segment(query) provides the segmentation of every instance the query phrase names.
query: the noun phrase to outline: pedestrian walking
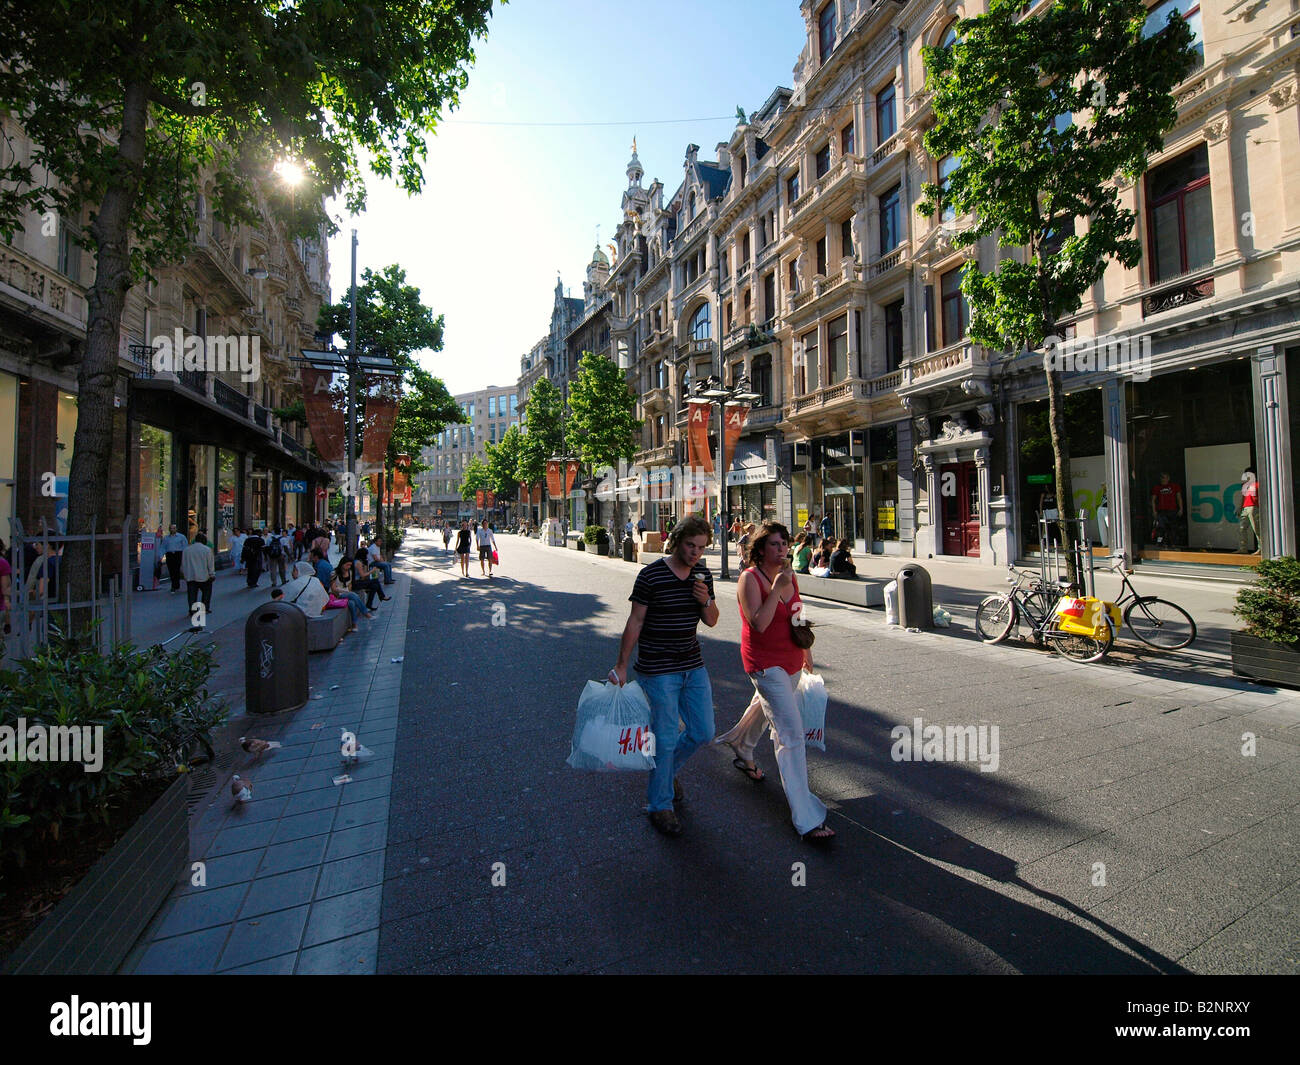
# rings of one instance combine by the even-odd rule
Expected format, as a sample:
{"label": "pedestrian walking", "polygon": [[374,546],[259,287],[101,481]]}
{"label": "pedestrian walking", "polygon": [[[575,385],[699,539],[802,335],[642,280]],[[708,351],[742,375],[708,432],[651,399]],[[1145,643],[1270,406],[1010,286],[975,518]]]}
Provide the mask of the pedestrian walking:
{"label": "pedestrian walking", "polygon": [[257,529],[252,529],[245,542],[242,554],[247,573],[247,588],[257,587],[261,574],[265,549],[265,543]]}
{"label": "pedestrian walking", "polygon": [[243,560],[243,548],[247,535],[243,529],[237,529],[231,538],[230,547],[231,557],[236,566],[236,575],[245,573],[245,564]]}
{"label": "pedestrian walking", "polygon": [[171,524],[169,528],[169,534],[163,541],[162,548],[168,570],[172,594],[179,591],[182,578],[181,571],[181,557],[184,550],[189,544],[189,540],[185,535],[178,532],[176,524]]}
{"label": "pedestrian walking", "polygon": [[265,545],[267,566],[271,579],[272,588],[287,582],[286,567],[286,554],[283,533],[278,528],[266,536]]}
{"label": "pedestrian walking", "polygon": [[462,521],[461,527],[458,531],[455,549],[462,576],[468,577],[468,567],[471,536],[468,521]]}
{"label": "pedestrian walking", "polygon": [[293,560],[295,563],[301,560],[303,556],[305,544],[305,535],[304,530],[300,527],[295,528],[291,522],[289,528],[293,538]]}
{"label": "pedestrian walking", "polygon": [[755,748],[765,729],[770,726],[778,769],[796,830],[805,841],[820,843],[835,837],[834,830],[825,825],[827,806],[809,791],[803,721],[795,699],[795,688],[801,671],[813,671],[812,648],[799,648],[793,641],[793,620],[802,608],[797,583],[789,564],[789,532],[780,523],[765,523],[751,542],[746,566],[737,583],[737,594],[742,622],[741,653],[743,666],[755,689],[754,697],[736,725],[714,741],[731,747],[735,756],[733,764],[756,783],[765,778],[754,760]]}
{"label": "pedestrian walking", "polygon": [[486,565],[486,574],[489,578],[493,577],[492,568],[494,563],[493,556],[497,549],[494,533],[490,526],[485,522],[477,530],[475,535],[482,576]]}
{"label": "pedestrian walking", "polygon": [[821,537],[823,541],[833,538],[834,529],[831,517],[828,513],[823,516],[820,525],[820,529]]}
{"label": "pedestrian walking", "polygon": [[[713,595],[713,581],[702,556],[710,540],[710,527],[701,517],[691,516],[677,524],[667,540],[668,554],[643,568],[637,577],[629,599],[632,604],[621,641],[617,662],[609,677],[621,686],[627,682],[627,670],[633,647],[638,648],[634,670],[651,706],[656,765],[649,778],[647,811],[653,826],[664,835],[677,836],[683,831],[674,806],[682,801],[682,790],[675,776],[697,748],[710,742],[714,733],[712,690],[696,633],[700,621],[711,627],[717,624],[719,611]],[[679,731],[679,720],[685,724],[685,731]]]}
{"label": "pedestrian walking", "polygon": [[201,600],[205,615],[211,613],[211,600],[215,569],[215,556],[207,541],[206,535],[201,532],[196,535],[194,542],[188,545],[182,554],[181,568],[186,585],[188,612],[192,622],[195,615],[194,608],[195,602]]}
{"label": "pedestrian walking", "polygon": [[444,552],[450,549],[451,528],[449,524],[444,524],[442,528],[442,536],[444,548]]}

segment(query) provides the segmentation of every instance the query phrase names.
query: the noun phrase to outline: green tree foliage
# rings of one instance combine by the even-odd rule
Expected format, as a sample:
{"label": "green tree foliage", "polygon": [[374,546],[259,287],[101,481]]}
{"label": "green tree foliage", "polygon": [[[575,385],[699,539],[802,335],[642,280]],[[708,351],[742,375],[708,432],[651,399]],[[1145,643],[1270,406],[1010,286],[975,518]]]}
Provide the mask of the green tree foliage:
{"label": "green tree foliage", "polygon": [[[990,272],[972,262],[963,273],[962,288],[970,309],[969,337],[986,347],[1013,352],[1038,349],[1081,304],[1112,258],[1132,268],[1141,258],[1141,243],[1133,234],[1135,215],[1120,204],[1116,177],[1135,181],[1177,117],[1172,90],[1195,66],[1188,24],[1175,13],[1163,31],[1144,37],[1148,9],[1144,0],[1060,0],[1030,18],[1021,0],[990,0],[986,14],[957,23],[958,40],[948,47],[923,49],[935,120],[923,143],[934,159],[952,155],[960,161],[945,190],[928,183],[918,210],[931,217],[946,206],[973,219],[952,236],[956,246],[970,246],[993,234],[1001,247],[1025,250],[1000,259]],[[1073,512],[1060,373],[1047,371],[1058,508],[1063,515]]]}
{"label": "green tree foliage", "polygon": [[[214,216],[229,223],[254,217],[256,176],[269,187],[268,204],[294,236],[315,235],[321,225],[330,226],[324,200],[340,194],[351,211],[364,209],[365,191],[361,161],[413,194],[421,190],[426,143],[444,109],[456,106],[474,55],[471,44],[486,33],[491,0],[384,0],[360,5],[331,0],[202,0],[181,4],[165,0],[0,0],[0,110],[17,116],[37,146],[30,156],[0,155],[0,232],[10,237],[27,212],[53,212],[73,223],[90,216],[82,241],[96,259],[95,280],[88,294],[88,331],[79,369],[78,419],[70,473],[68,533],[86,535],[108,512],[108,486],[118,342],[126,291],[153,267],[182,259],[195,234],[194,203],[206,177],[215,181]],[[299,160],[307,175],[304,187],[276,192],[266,180],[276,158]],[[65,567],[76,599],[86,599],[90,581],[88,552],[71,549]]]}
{"label": "green tree foliage", "polygon": [[566,432],[563,396],[549,379],[542,377],[531,388],[526,405],[525,414],[526,427],[517,468],[518,480],[532,484],[544,477],[547,462],[551,457],[564,453]]}
{"label": "green tree foliage", "polygon": [[475,500],[477,490],[492,490],[493,486],[488,466],[476,455],[470,457],[464,468],[461,489],[461,499],[465,501]]}
{"label": "green tree foliage", "polygon": [[519,482],[526,479],[519,475],[525,440],[525,436],[517,425],[511,425],[507,430],[498,444],[487,444],[488,460],[488,469],[492,487],[498,499],[517,499]]}
{"label": "green tree foliage", "polygon": [[609,358],[590,352],[584,352],[570,393],[568,405],[571,412],[569,438],[579,457],[594,468],[616,465],[620,459],[630,460],[636,450],[637,436],[643,422],[635,416],[636,398],[628,385],[623,371]]}

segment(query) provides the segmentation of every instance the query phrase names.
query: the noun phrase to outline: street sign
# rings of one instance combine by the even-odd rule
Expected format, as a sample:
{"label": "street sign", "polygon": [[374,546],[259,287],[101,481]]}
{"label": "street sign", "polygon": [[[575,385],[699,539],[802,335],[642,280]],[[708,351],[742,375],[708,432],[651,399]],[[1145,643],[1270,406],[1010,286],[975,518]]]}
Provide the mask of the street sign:
{"label": "street sign", "polygon": [[1046,485],[1054,483],[1052,474],[1030,474],[1027,478],[1028,484],[1039,484]]}
{"label": "street sign", "polygon": [[292,480],[286,479],[282,481],[282,491],[285,493],[305,493],[307,490],[307,482],[303,480]]}

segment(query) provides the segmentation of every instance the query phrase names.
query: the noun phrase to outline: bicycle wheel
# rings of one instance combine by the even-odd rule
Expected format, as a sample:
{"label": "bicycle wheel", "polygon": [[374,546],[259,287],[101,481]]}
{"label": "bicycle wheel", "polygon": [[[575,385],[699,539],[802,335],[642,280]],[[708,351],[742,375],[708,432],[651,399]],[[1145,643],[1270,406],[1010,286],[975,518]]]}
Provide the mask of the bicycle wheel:
{"label": "bicycle wheel", "polygon": [[1113,626],[1108,617],[1107,622],[1107,634],[1105,640],[1063,632],[1058,629],[1050,629],[1042,633],[1049,644],[1055,651],[1072,660],[1082,662],[1093,662],[1101,659],[1112,649],[1115,634]]}
{"label": "bicycle wheel", "polygon": [[976,631],[984,642],[991,644],[999,643],[1007,639],[1016,623],[1017,617],[1017,609],[1013,600],[1008,596],[1001,594],[995,594],[984,599],[979,606],[975,618]]}
{"label": "bicycle wheel", "polygon": [[1042,625],[1043,621],[1054,613],[1057,604],[1061,597],[1060,592],[1050,592],[1042,589],[1038,589],[1025,593],[1024,598],[1024,610],[1031,624],[1036,627]]}
{"label": "bicycle wheel", "polygon": [[1139,598],[1128,606],[1124,615],[1124,621],[1139,640],[1153,647],[1170,650],[1184,648],[1191,644],[1197,633],[1195,622],[1187,612],[1177,605],[1154,596]]}

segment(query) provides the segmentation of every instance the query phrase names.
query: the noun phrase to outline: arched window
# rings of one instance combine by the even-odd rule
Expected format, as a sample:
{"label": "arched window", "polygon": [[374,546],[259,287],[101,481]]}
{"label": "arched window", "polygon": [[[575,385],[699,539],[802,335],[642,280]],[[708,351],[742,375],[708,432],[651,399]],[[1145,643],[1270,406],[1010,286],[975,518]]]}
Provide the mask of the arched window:
{"label": "arched window", "polygon": [[950,24],[944,32],[940,40],[939,47],[946,48],[956,43],[958,39],[956,28],[956,22]]}
{"label": "arched window", "polygon": [[693,341],[706,341],[711,339],[710,305],[706,302],[702,304],[694,313],[690,321],[690,336]]}

